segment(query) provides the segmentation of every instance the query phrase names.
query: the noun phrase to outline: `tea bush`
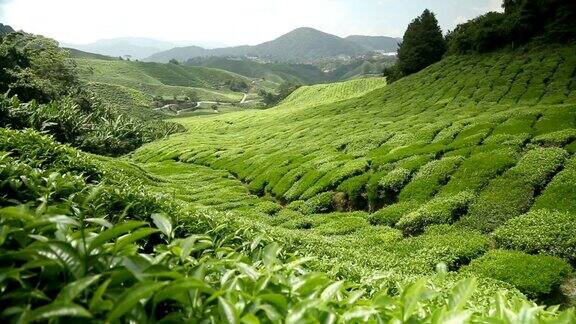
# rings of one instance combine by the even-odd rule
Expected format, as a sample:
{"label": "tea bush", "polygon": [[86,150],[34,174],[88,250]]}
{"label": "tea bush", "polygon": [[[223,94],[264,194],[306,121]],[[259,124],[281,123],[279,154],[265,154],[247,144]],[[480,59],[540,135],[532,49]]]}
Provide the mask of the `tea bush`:
{"label": "tea bush", "polygon": [[405,234],[410,235],[420,234],[428,225],[443,224],[450,224],[458,220],[460,216],[466,214],[469,204],[476,196],[470,192],[462,192],[454,196],[444,197],[439,197],[432,200],[416,210],[401,217],[396,225],[398,228],[402,229]]}
{"label": "tea bush", "polygon": [[524,251],[528,253],[543,253],[558,256],[572,261],[576,260],[576,226],[574,226],[576,219],[573,213],[563,212],[556,212],[545,209],[538,209],[521,216],[513,218],[508,221],[494,232],[494,236],[500,247],[511,249]]}
{"label": "tea bush", "polygon": [[530,208],[535,192],[541,189],[562,166],[567,154],[563,149],[553,148],[538,148],[527,152],[521,159],[516,166],[510,169],[499,178],[491,182],[487,188],[480,194],[476,203],[472,204],[469,214],[463,220],[463,224],[485,231],[492,231],[509,219],[522,214]]}
{"label": "tea bush", "polygon": [[489,277],[507,282],[515,286],[521,291],[532,298],[543,297],[559,287],[561,281],[571,270],[569,264],[559,258],[543,255],[539,255],[535,256],[516,251],[494,250],[475,260],[473,260],[466,270],[476,274]]}

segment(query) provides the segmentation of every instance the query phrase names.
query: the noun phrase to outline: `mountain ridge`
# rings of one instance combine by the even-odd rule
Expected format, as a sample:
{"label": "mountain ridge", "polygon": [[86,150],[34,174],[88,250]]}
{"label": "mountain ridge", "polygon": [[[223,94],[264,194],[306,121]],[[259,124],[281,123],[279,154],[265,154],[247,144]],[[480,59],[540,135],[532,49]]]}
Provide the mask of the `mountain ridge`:
{"label": "mountain ridge", "polygon": [[[324,58],[330,58],[342,56],[354,56],[375,50],[382,43],[386,41],[390,42],[388,37],[381,38],[376,36],[353,36],[351,40],[327,33],[308,27],[300,27],[280,36],[273,40],[252,46],[248,45],[213,49],[209,50],[196,46],[178,47],[162,52],[156,53],[144,60],[163,63],[173,59],[183,62],[196,57],[215,56],[252,56],[267,60],[297,63],[305,63]],[[389,47],[381,50],[389,51]]]}
{"label": "mountain ridge", "polygon": [[129,37],[121,37],[119,38],[102,39],[91,43],[85,44],[79,44],[61,43],[63,47],[71,48],[86,52],[103,55],[116,57],[121,56],[129,56],[135,59],[142,59],[161,51],[163,51],[177,46],[176,44],[169,42],[161,41],[149,38]]}

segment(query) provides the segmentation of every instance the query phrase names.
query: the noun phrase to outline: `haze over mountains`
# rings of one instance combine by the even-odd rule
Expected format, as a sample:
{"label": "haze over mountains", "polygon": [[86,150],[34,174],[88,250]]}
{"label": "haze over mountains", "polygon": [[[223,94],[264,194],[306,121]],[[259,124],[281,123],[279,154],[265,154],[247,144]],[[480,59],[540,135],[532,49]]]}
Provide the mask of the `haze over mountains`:
{"label": "haze over mountains", "polygon": [[294,62],[309,62],[324,58],[331,58],[341,56],[355,56],[372,51],[395,52],[401,39],[381,36],[351,36],[344,38],[305,27],[296,29],[274,40],[253,46],[241,46],[212,49],[207,49],[197,46],[178,47],[152,55],[145,60],[156,62],[165,63],[172,59],[175,59],[182,62],[197,57],[224,56],[252,56],[273,61]]}
{"label": "haze over mountains", "polygon": [[147,38],[127,37],[122,38],[104,39],[88,44],[71,44],[63,43],[62,46],[71,48],[87,52],[98,54],[118,57],[119,56],[129,56],[135,59],[143,59],[155,53],[173,48],[178,45],[173,43]]}

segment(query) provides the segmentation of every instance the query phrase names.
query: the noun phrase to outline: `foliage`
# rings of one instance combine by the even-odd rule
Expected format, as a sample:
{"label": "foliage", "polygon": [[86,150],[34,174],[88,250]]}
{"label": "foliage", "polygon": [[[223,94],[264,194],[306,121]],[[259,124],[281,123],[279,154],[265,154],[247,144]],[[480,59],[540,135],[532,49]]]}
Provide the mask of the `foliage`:
{"label": "foliage", "polygon": [[[169,197],[159,198],[141,191],[134,176],[138,171],[127,169],[116,173],[119,163],[111,161],[93,162],[84,154],[57,144],[30,131],[23,133],[6,131],[6,137],[28,143],[28,147],[2,147],[9,153],[0,158],[0,183],[14,185],[21,179],[27,179],[24,186],[0,199],[0,222],[4,233],[0,253],[4,267],[0,269],[3,310],[0,316],[1,320],[29,322],[50,320],[57,323],[81,319],[112,322],[136,321],[305,322],[321,319],[330,319],[337,322],[375,321],[379,322],[445,320],[458,317],[471,321],[486,321],[504,318],[504,311],[510,324],[529,309],[530,320],[573,319],[573,313],[546,310],[522,299],[499,294],[489,309],[480,311],[468,307],[467,303],[476,291],[476,282],[473,278],[460,281],[449,291],[439,291],[429,282],[421,280],[399,286],[397,294],[390,294],[388,290],[375,288],[382,279],[374,278],[362,284],[334,280],[329,274],[310,270],[307,265],[311,260],[288,252],[267,236],[247,229],[236,229],[232,224],[220,225],[217,217],[190,214],[169,202]],[[57,161],[85,161],[88,168],[103,168],[104,182],[87,183],[77,166],[51,163],[41,160],[45,150],[31,149],[40,143],[51,151]],[[112,202],[123,204],[122,208],[111,208]]]}
{"label": "foliage", "polygon": [[511,249],[524,251],[528,253],[543,253],[558,256],[572,261],[576,260],[576,229],[574,226],[576,219],[573,213],[563,212],[556,212],[545,209],[542,209],[533,211],[521,216],[511,219],[494,232],[494,236],[500,247]]}
{"label": "foliage", "polygon": [[39,104],[34,101],[27,103],[22,103],[15,97],[10,98],[5,95],[0,95],[0,109],[3,113],[0,122],[0,126],[18,129],[31,128],[53,135],[56,140],[62,143],[68,143],[85,151],[98,154],[116,156],[130,152],[145,143],[163,137],[180,130],[179,125],[163,123],[144,122],[121,115],[100,106],[91,106],[88,111],[70,98],[65,98],[45,104]]}
{"label": "foliage", "polygon": [[398,70],[404,75],[408,75],[417,72],[434,63],[439,61],[442,57],[446,50],[446,46],[442,32],[438,24],[435,14],[426,9],[422,15],[413,20],[409,25],[403,37],[403,40],[398,50]]}
{"label": "foliage", "polygon": [[412,235],[422,233],[427,226],[438,224],[450,224],[458,220],[460,216],[466,214],[469,204],[475,197],[469,192],[462,192],[454,196],[444,197],[439,197],[425,204],[416,210],[407,214],[400,218],[397,224],[398,228],[402,229],[405,234]]}
{"label": "foliage", "polygon": [[570,265],[561,259],[552,256],[540,255],[535,256],[516,251],[494,250],[475,260],[465,269],[476,274],[493,278],[510,283],[527,295],[533,298],[540,297],[550,293],[560,285],[561,281],[571,270]]}
{"label": "foliage", "polygon": [[79,80],[76,66],[73,60],[68,57],[68,53],[58,47],[58,43],[53,40],[39,36],[19,32],[9,34],[0,39],[0,68],[4,71],[0,77],[0,94],[9,91],[24,101],[29,101],[33,99],[43,102],[62,98],[64,96],[74,94],[79,91]]}
{"label": "foliage", "polygon": [[491,12],[458,26],[448,37],[450,53],[485,52],[508,46],[517,46],[528,42],[534,39],[543,43],[568,42],[576,38],[576,26],[575,19],[576,5],[570,0],[510,0],[503,3],[504,13]]}
{"label": "foliage", "polygon": [[277,94],[273,93],[267,92],[263,90],[259,93],[262,97],[263,102],[268,106],[273,106],[279,103],[286,98],[300,87],[300,84],[287,82],[280,85]]}

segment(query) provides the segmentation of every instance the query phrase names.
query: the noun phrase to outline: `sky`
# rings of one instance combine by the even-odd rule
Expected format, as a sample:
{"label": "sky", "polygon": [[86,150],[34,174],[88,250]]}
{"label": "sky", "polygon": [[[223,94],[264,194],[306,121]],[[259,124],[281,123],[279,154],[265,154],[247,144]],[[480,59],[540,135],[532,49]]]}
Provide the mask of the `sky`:
{"label": "sky", "polygon": [[343,37],[355,34],[401,37],[410,21],[427,8],[436,13],[441,26],[445,32],[452,29],[458,24],[490,11],[499,11],[503,0],[0,0],[0,22],[11,26],[16,29],[47,36],[63,42],[83,44],[102,39],[121,37],[144,37],[181,43],[192,43],[197,42],[227,45],[256,44],[273,39],[298,27],[311,27]]}

